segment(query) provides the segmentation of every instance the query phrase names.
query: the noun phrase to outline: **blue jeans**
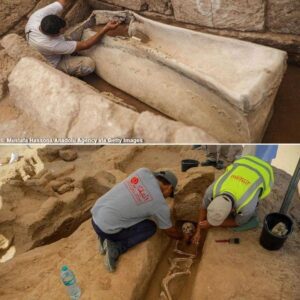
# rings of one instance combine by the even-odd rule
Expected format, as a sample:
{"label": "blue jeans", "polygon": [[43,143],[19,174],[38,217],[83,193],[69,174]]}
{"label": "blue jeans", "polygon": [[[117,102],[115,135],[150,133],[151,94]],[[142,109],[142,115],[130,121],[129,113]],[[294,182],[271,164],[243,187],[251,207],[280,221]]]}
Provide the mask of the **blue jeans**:
{"label": "blue jeans", "polygon": [[95,223],[92,218],[92,225],[95,231],[100,238],[102,242],[106,239],[115,242],[119,250],[120,254],[125,253],[129,249],[142,242],[148,239],[155,234],[157,228],[155,222],[149,220],[145,220],[130,227],[125,229],[123,229],[119,232],[114,234],[108,234],[102,231]]}

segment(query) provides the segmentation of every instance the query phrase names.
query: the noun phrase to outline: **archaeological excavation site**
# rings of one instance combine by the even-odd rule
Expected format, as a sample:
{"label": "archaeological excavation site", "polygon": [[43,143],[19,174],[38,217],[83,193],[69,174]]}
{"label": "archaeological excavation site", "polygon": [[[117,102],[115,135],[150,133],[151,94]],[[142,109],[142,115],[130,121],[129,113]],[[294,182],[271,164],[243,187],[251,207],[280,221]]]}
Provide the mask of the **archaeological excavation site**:
{"label": "archaeological excavation site", "polygon": [[[168,170],[176,174],[178,181],[174,197],[166,200],[172,213],[172,221],[178,229],[188,232],[197,223],[201,201],[209,185],[223,174],[224,170],[200,166],[183,171],[181,161],[187,159],[205,161],[205,150],[196,150],[189,146],[70,146],[1,146],[0,187],[0,298],[4,300],[28,299],[32,300],[69,299],[64,286],[60,280],[60,268],[66,264],[73,271],[81,291],[81,299],[151,300],[156,299],[168,300],[231,299],[299,299],[300,203],[298,190],[294,195],[288,213],[294,224],[293,231],[279,251],[268,251],[259,244],[265,214],[278,212],[292,176],[273,165],[275,181],[271,193],[258,207],[259,226],[251,230],[241,231],[217,227],[204,232],[198,245],[172,240],[160,229],[153,236],[124,253],[119,259],[116,271],[111,273],[106,270],[103,257],[99,252],[99,241],[91,223],[91,208],[99,198],[140,168],[146,168],[154,172]],[[234,238],[239,244],[215,242]]]}
{"label": "archaeological excavation site", "polygon": [[196,0],[181,1],[175,0],[91,0],[57,1],[64,4],[63,16],[66,23],[65,39],[69,41],[86,42],[110,22],[116,22],[120,24],[115,30],[111,30],[93,47],[79,51],[78,55],[90,58],[96,66],[93,74],[80,78],[69,75],[51,65],[47,59],[26,41],[25,28],[30,16],[55,1],[43,0],[26,0],[22,1],[3,1],[0,6],[0,135],[3,142],[17,142],[24,138],[44,138],[45,144],[55,138],[75,140],[80,138],[97,139],[107,142],[115,138],[122,138],[132,142],[161,143],[223,143],[300,142],[299,117],[300,44],[299,2],[295,0],[254,0],[250,1]]}
{"label": "archaeological excavation site", "polygon": [[300,295],[300,66],[300,0],[0,0],[0,300],[300,300]]}

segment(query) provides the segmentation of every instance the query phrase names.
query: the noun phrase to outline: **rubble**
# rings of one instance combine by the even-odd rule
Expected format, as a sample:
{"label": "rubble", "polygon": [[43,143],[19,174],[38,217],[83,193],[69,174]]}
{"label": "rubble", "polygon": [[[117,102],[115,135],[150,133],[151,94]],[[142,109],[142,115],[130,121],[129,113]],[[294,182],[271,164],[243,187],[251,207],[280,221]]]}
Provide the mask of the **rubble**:
{"label": "rubble", "polygon": [[78,155],[76,151],[71,149],[66,149],[64,150],[59,150],[59,154],[60,158],[61,158],[65,161],[73,161],[77,159]]}

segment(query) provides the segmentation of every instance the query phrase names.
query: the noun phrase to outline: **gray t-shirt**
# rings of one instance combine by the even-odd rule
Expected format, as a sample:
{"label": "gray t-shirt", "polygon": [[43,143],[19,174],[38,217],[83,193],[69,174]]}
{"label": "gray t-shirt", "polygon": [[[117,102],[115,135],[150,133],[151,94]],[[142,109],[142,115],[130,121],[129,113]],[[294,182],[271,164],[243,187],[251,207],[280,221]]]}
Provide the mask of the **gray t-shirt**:
{"label": "gray t-shirt", "polygon": [[102,231],[108,234],[113,234],[138,223],[146,219],[153,218],[160,229],[167,229],[173,226],[170,215],[170,210],[160,188],[157,180],[151,171],[145,168],[141,168],[132,174],[123,181],[115,186],[108,192],[99,198],[91,210],[93,220]]}
{"label": "gray t-shirt", "polygon": [[[235,220],[238,225],[241,225],[247,223],[250,219],[251,217],[255,215],[259,200],[260,190],[258,190],[256,194],[254,196],[252,201],[247,205],[242,208],[239,213],[235,214]],[[213,187],[214,183],[208,187],[208,188],[205,193],[203,200],[202,205],[203,208],[207,209],[207,208],[213,199]]]}

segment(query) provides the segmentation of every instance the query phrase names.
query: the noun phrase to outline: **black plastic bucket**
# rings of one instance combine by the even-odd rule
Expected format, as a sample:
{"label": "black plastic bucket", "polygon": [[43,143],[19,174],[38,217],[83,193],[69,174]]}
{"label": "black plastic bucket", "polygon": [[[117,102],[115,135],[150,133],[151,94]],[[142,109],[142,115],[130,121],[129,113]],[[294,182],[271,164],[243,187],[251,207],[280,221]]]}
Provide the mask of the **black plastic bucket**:
{"label": "black plastic bucket", "polygon": [[[270,214],[269,214],[265,217],[262,232],[260,238],[260,243],[265,249],[270,250],[277,250],[281,248],[289,235],[292,231],[293,227],[293,222],[289,216],[279,213],[272,213]],[[275,225],[279,223],[280,222],[284,223],[287,226],[288,232],[285,236],[281,237],[274,234],[271,231]]]}
{"label": "black plastic bucket", "polygon": [[181,163],[181,171],[184,172],[193,167],[198,167],[199,165],[199,161],[190,159],[185,159],[187,160],[182,160]]}

